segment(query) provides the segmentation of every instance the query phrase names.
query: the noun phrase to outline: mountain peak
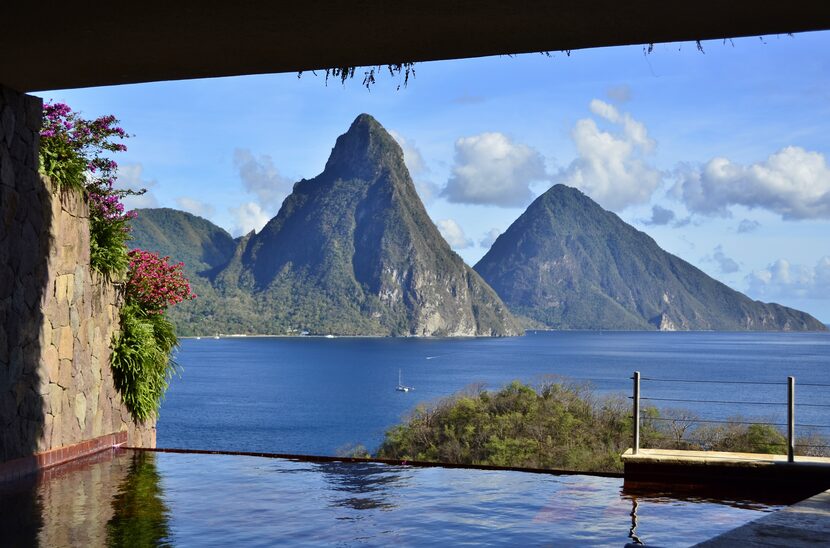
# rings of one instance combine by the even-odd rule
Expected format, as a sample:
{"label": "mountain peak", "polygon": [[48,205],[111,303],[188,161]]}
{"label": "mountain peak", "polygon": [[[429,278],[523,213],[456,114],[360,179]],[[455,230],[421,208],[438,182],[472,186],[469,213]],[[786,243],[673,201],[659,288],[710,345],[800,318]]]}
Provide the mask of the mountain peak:
{"label": "mountain peak", "polygon": [[328,160],[324,171],[343,179],[360,178],[370,177],[385,167],[393,170],[405,169],[403,162],[403,153],[397,142],[375,118],[368,114],[362,113],[356,117],[347,132],[339,136]]}
{"label": "mountain peak", "polygon": [[579,190],[562,185],[557,185],[544,192],[500,237],[474,268],[513,311],[557,329],[753,330],[823,330],[823,326],[809,314],[777,305],[757,302],[719,282],[692,265],[661,249],[651,237],[629,225],[612,212],[606,210]]}

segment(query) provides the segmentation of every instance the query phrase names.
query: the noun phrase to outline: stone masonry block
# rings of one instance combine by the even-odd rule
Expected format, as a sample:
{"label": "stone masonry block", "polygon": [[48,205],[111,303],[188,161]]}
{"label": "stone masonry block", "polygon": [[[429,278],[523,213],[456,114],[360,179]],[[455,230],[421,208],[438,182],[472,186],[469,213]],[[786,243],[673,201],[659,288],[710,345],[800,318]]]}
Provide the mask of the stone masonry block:
{"label": "stone masonry block", "polygon": [[79,393],[75,395],[73,408],[75,416],[78,422],[79,429],[81,432],[85,429],[87,412],[87,402],[85,394]]}
{"label": "stone masonry block", "polygon": [[48,381],[54,383],[58,383],[59,379],[60,365],[60,360],[57,348],[50,343],[46,347],[42,355],[42,363],[46,371]]}
{"label": "stone masonry block", "polygon": [[71,326],[65,326],[60,328],[59,343],[58,347],[59,357],[62,359],[67,359],[71,360],[73,356],[74,346],[74,338]]}

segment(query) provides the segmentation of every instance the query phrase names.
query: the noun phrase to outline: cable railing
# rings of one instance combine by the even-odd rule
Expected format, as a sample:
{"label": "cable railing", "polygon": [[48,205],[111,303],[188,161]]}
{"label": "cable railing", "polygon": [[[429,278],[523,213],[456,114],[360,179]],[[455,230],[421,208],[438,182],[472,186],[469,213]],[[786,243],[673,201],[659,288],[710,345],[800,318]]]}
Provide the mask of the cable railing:
{"label": "cable railing", "polygon": [[[677,445],[690,446],[698,445],[705,448],[713,445],[713,439],[688,437],[687,433],[694,435],[693,425],[701,424],[750,426],[759,425],[776,428],[778,440],[768,439],[761,442],[766,448],[779,447],[786,450],[788,462],[795,462],[796,449],[803,451],[830,449],[830,441],[823,437],[817,437],[812,430],[830,431],[830,424],[814,424],[810,422],[796,422],[796,407],[817,409],[830,408],[830,404],[806,402],[797,403],[795,397],[795,377],[789,376],[786,382],[766,381],[662,378],[641,376],[636,370],[631,378],[633,382],[632,406],[633,410],[633,437],[632,452],[637,455],[640,451],[644,424],[669,423],[676,428],[673,433],[675,437],[672,441]],[[761,387],[780,386],[786,398],[770,399],[755,397],[739,400],[723,399],[720,393],[700,398],[660,396],[644,396],[641,392],[642,381],[658,383],[682,384],[687,383],[706,385],[712,384],[749,386],[754,385]],[[758,406],[771,407],[781,411],[785,408],[787,413],[785,422],[770,420],[749,420],[744,417],[722,418],[703,418],[689,415],[673,416],[644,416],[642,403],[663,405],[670,403],[703,405],[707,407],[734,406]],[[800,383],[800,387],[830,388],[830,383]],[[810,430],[808,438],[802,441],[796,438],[797,431]],[[786,430],[786,442],[778,441],[783,437],[779,434]],[[714,442],[726,440],[723,438]]]}

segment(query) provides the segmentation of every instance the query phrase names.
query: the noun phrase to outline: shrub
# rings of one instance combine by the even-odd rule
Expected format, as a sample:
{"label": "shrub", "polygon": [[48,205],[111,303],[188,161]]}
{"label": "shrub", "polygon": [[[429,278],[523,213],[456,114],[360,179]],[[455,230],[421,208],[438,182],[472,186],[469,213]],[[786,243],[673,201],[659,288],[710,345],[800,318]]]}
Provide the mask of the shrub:
{"label": "shrub", "polygon": [[167,307],[195,297],[190,288],[189,281],[184,277],[183,270],[184,263],[180,262],[172,265],[168,263],[169,257],[161,257],[156,253],[137,249],[128,252],[129,262],[129,272],[126,287],[126,295],[127,299],[140,304],[143,309],[149,313],[163,313]]}
{"label": "shrub", "polygon": [[142,421],[156,416],[162,399],[177,366],[169,355],[178,343],[174,327],[163,314],[149,313],[133,302],[121,308],[121,331],[114,337],[111,363],[115,384],[125,404],[136,421]]}
{"label": "shrub", "polygon": [[182,262],[171,266],[167,261],[168,257],[160,258],[157,254],[139,250],[129,252],[129,267],[125,292],[125,305],[121,311],[121,331],[114,339],[111,363],[116,385],[128,409],[138,422],[156,416],[164,394],[177,367],[170,354],[178,343],[174,327],[165,314],[167,307],[196,296],[191,292],[189,283],[182,273]]}
{"label": "shrub", "polygon": [[595,398],[586,386],[551,382],[537,389],[515,382],[497,392],[479,391],[454,396],[432,405],[419,405],[406,422],[389,430],[377,454],[383,458],[434,461],[440,462],[592,471],[621,469],[620,454],[629,446],[631,422],[628,416],[631,411],[616,398]]}
{"label": "shrub", "polygon": [[127,138],[127,133],[117,125],[118,121],[112,114],[91,120],[84,119],[64,103],[45,103],[43,111],[43,126],[40,133],[39,159],[41,172],[51,178],[58,188],[72,188],[88,197],[90,208],[90,247],[92,268],[110,278],[121,277],[127,269],[126,244],[129,238],[129,220],[134,216],[132,212],[125,212],[121,199],[126,195],[143,193],[144,191],[119,190],[114,187],[118,164],[108,157],[109,153],[125,151],[127,147],[118,141]]}

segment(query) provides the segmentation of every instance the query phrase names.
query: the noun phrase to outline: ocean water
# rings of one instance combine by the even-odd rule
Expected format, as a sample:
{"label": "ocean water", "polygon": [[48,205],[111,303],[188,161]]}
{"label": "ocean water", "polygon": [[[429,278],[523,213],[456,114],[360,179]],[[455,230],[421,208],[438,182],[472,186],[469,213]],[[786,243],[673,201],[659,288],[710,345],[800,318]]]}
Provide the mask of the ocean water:
{"label": "ocean water", "polygon": [[[174,379],[161,410],[158,425],[158,447],[330,455],[357,443],[374,451],[388,428],[399,422],[419,403],[434,401],[477,383],[494,390],[514,380],[535,384],[555,375],[591,384],[598,394],[631,395],[631,373],[638,369],[645,379],[669,379],[673,381],[642,380],[643,398],[754,402],[745,404],[645,401],[658,406],[690,409],[702,418],[718,420],[736,416],[781,423],[786,420],[787,376],[796,377],[796,422],[821,428],[799,427],[799,432],[813,431],[830,436],[830,406],[830,388],[813,384],[830,385],[830,333],[773,333],[537,332],[522,337],[495,339],[336,338],[208,338],[183,340],[175,358],[182,367],[181,377]],[[413,392],[395,392],[399,371]],[[726,381],[755,382],[771,384],[730,384]],[[675,382],[679,380],[716,381],[703,383]]]}

